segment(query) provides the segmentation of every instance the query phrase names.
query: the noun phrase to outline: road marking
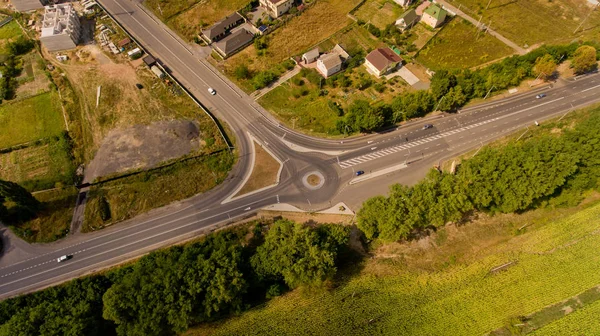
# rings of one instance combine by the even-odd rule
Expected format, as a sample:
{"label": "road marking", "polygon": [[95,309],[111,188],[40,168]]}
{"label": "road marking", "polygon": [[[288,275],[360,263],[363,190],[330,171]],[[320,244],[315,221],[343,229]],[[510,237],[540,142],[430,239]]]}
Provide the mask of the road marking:
{"label": "road marking", "polygon": [[[599,87],[600,87],[600,85],[596,85],[596,86],[583,90],[580,92],[585,92],[596,88]],[[575,88],[574,86],[573,88]]]}

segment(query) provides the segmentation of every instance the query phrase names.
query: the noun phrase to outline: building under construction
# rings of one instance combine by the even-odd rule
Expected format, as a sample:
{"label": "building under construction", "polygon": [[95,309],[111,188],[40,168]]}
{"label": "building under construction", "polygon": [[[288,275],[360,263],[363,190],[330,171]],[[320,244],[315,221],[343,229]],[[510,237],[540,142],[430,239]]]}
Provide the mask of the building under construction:
{"label": "building under construction", "polygon": [[45,6],[45,11],[42,23],[40,42],[51,52],[56,51],[71,49],[75,48],[80,39],[81,31],[79,17],[71,4],[67,3],[65,4],[58,4],[49,6]]}

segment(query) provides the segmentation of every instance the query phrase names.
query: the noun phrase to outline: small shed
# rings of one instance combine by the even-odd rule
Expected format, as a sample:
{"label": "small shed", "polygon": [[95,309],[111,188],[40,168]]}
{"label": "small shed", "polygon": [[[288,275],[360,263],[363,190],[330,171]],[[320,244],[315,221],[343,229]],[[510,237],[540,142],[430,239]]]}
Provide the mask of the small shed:
{"label": "small shed", "polygon": [[117,43],[117,45],[120,49],[121,48],[129,44],[130,42],[131,44],[131,40],[130,38],[126,38],[122,40]]}
{"label": "small shed", "polygon": [[264,25],[260,25],[262,26],[258,27],[259,32],[261,35],[265,33],[268,29],[268,26]]}
{"label": "small shed", "polygon": [[156,62],[156,61],[153,56],[149,55],[148,55],[143,58],[143,62],[149,67],[153,66]]}
{"label": "small shed", "polygon": [[306,65],[312,63],[317,60],[318,56],[319,58],[320,53],[318,48],[315,48],[311,50],[302,55],[302,59]]}
{"label": "small shed", "polygon": [[154,64],[151,68],[151,70],[155,75],[161,79],[163,79],[165,76],[164,72],[155,65]]}

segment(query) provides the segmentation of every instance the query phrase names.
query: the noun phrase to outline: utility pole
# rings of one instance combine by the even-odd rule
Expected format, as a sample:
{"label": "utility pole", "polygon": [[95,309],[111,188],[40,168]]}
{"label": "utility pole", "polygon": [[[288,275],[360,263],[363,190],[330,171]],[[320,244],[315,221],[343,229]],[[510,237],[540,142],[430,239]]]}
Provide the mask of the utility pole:
{"label": "utility pole", "polygon": [[160,5],[160,2],[158,2],[158,8],[161,14],[161,16],[165,17],[164,16]]}
{"label": "utility pole", "polygon": [[486,11],[488,9],[492,0],[489,0],[487,6],[486,7]]}
{"label": "utility pole", "polygon": [[493,85],[487,93],[485,97],[484,96],[484,101],[486,99],[492,90],[494,87],[495,89],[495,85]]}
{"label": "utility pole", "polygon": [[433,110],[436,111],[437,111],[440,104],[443,99],[445,99],[445,94],[439,101],[435,109]]}
{"label": "utility pole", "polygon": [[410,148],[408,148],[408,153],[406,158],[404,164],[407,164],[407,162],[410,156]]}

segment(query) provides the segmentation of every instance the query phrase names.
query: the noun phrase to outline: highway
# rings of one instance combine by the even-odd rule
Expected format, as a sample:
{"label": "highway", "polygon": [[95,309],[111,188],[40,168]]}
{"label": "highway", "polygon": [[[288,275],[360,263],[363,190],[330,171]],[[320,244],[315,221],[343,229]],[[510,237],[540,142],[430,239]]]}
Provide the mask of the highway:
{"label": "highway", "polygon": [[[0,258],[0,299],[31,291],[137,257],[154,249],[208,232],[220,225],[247,217],[262,207],[278,203],[289,203],[310,211],[323,209],[342,200],[354,208],[368,197],[385,193],[391,183],[415,184],[437,161],[465,152],[506,134],[565,113],[575,108],[600,102],[600,78],[597,74],[585,76],[575,81],[564,81],[554,87],[536,90],[547,94],[546,98],[538,99],[530,92],[464,109],[457,114],[443,116],[427,122],[433,124],[432,128],[422,130],[422,121],[384,133],[343,141],[325,140],[310,137],[282,127],[249,97],[231,84],[209,65],[139,7],[137,2],[126,0],[100,0],[101,4],[147,49],[168,68],[175,77],[222,121],[226,122],[236,136],[235,149],[238,162],[224,183],[208,192],[94,233],[73,235],[53,244],[31,246],[27,252],[7,262]],[[271,189],[223,203],[250,172],[251,152],[250,134],[266,146],[284,163],[279,184]],[[408,165],[404,169],[359,183],[349,184],[358,169],[367,175],[402,162]],[[311,171],[320,172],[325,178],[325,184],[315,191],[302,184],[302,176]],[[67,254],[74,257],[59,264],[56,258]],[[214,97],[207,92],[209,86],[218,92]]]}

